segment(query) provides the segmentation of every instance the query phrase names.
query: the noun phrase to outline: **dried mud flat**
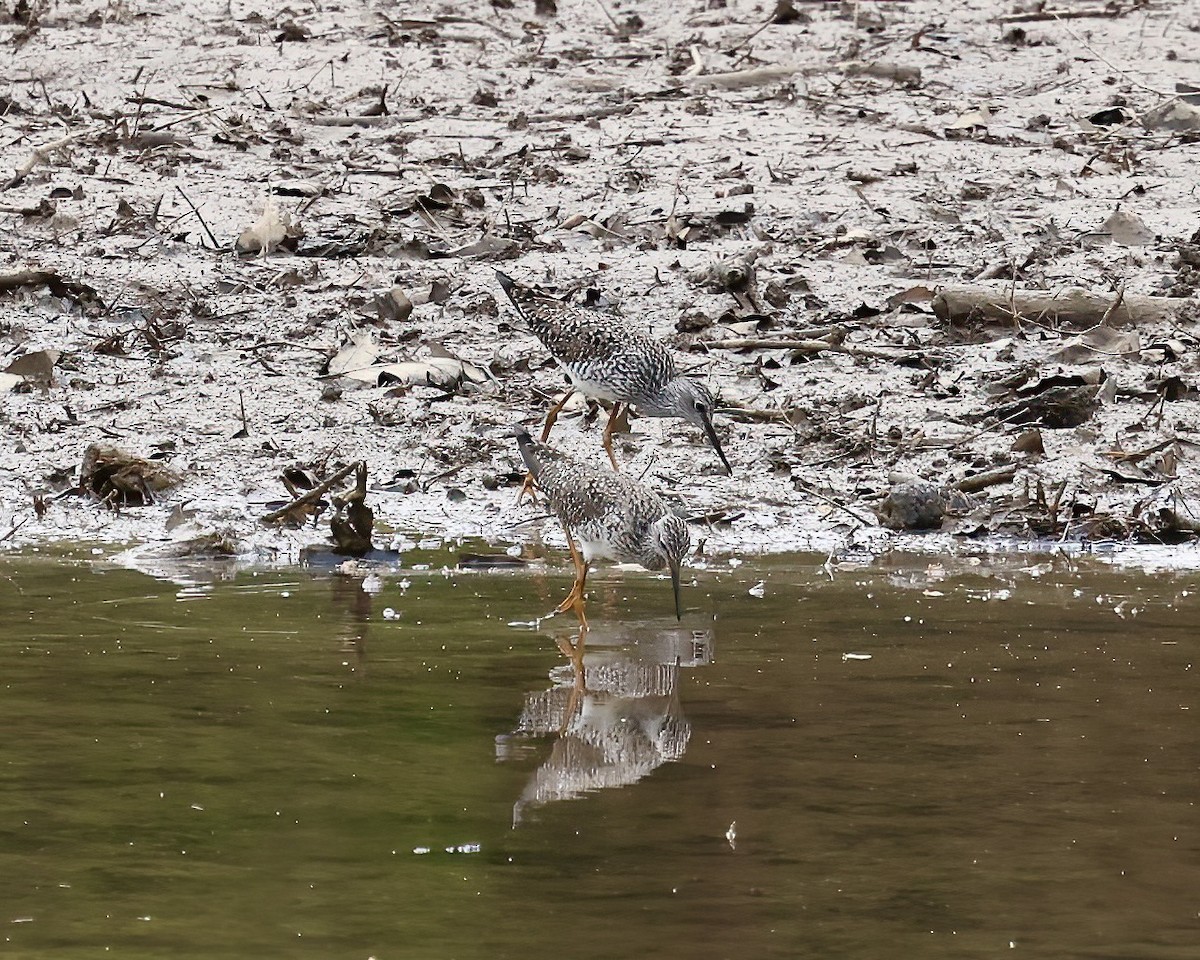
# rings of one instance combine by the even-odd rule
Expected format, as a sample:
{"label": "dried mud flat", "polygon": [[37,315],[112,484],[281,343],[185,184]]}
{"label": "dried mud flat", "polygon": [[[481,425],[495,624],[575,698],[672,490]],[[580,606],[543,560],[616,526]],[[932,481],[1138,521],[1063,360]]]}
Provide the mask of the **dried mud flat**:
{"label": "dried mud flat", "polygon": [[[605,0],[463,4],[34,3],[5,4],[0,136],[0,536],[9,547],[77,540],[134,543],[167,556],[227,552],[293,559],[300,545],[329,540],[329,521],[292,497],[362,461],[377,545],[431,537],[481,537],[500,544],[562,537],[540,509],[516,503],[518,460],[508,425],[537,422],[564,387],[561,375],[503,302],[495,268],[662,335],[721,398],[720,429],[736,474],[728,479],[698,432],[677,422],[634,418],[618,449],[626,465],[695,516],[703,552],[886,549],[1057,542],[1186,543],[1199,527],[1198,343],[1200,3],[1064,2],[1056,7],[1002,3],[616,3]],[[604,414],[579,403],[560,417],[555,444],[598,459]]]}

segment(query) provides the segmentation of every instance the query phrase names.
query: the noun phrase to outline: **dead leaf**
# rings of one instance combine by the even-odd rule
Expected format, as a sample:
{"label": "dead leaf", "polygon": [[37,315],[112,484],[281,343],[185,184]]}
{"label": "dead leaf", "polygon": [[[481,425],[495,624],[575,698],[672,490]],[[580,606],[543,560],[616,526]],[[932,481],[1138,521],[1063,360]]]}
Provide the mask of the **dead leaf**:
{"label": "dead leaf", "polygon": [[1188,348],[1181,340],[1173,338],[1157,341],[1146,346],[1141,352],[1142,358],[1150,362],[1158,363],[1179,360],[1188,352]]}
{"label": "dead leaf", "polygon": [[1135,331],[1122,332],[1110,327],[1098,326],[1081,335],[1068,340],[1064,346],[1050,355],[1049,359],[1061,363],[1093,362],[1105,357],[1117,357],[1138,354],[1141,349],[1139,334]]}
{"label": "dead leaf", "polygon": [[519,244],[515,241],[489,234],[476,241],[449,251],[444,255],[452,257],[483,259],[508,259],[517,255],[520,249]]}
{"label": "dead leaf", "polygon": [[292,224],[290,213],[280,210],[273,198],[268,197],[258,221],[240,234],[235,245],[237,252],[245,254],[260,252],[269,253],[283,245],[285,241],[299,239],[304,231]]}
{"label": "dead leaf", "polygon": [[409,386],[429,386],[448,392],[456,392],[467,383],[487,383],[487,375],[481,369],[449,357],[433,357],[427,360],[413,360],[381,365],[370,369],[376,373],[376,381],[380,385],[399,384]]}
{"label": "dead leaf", "polygon": [[378,358],[380,350],[369,331],[360,331],[353,335],[351,343],[343,347],[328,363],[327,370],[328,375],[339,375],[373,384],[378,382],[378,373],[373,371],[373,366]]}
{"label": "dead leaf", "polygon": [[143,151],[163,146],[172,146],[191,145],[193,141],[188,137],[174,132],[165,131],[144,131],[133,135],[126,140],[125,144],[133,149]]}
{"label": "dead leaf", "polygon": [[48,386],[53,380],[54,367],[61,354],[56,350],[42,350],[25,354],[17,358],[5,369],[5,373],[20,377],[29,382],[44,386]]}
{"label": "dead leaf", "polygon": [[299,179],[278,182],[272,186],[271,193],[280,196],[290,196],[310,198],[323,196],[327,191],[326,186],[318,181]]}
{"label": "dead leaf", "polygon": [[947,139],[960,139],[971,135],[976,132],[986,131],[991,119],[990,111],[982,106],[963,113],[943,128]]}
{"label": "dead leaf", "polygon": [[1109,235],[1113,243],[1125,246],[1144,246],[1152,242],[1156,235],[1139,216],[1128,211],[1123,211],[1118,209],[1111,214],[1100,228],[1101,232]]}
{"label": "dead leaf", "polygon": [[908,304],[924,303],[932,301],[934,297],[934,291],[923,285],[918,285],[899,292],[889,297],[887,301],[887,306],[892,309]]}
{"label": "dead leaf", "polygon": [[1035,428],[1023,432],[1012,445],[1013,452],[1045,454],[1045,450],[1041,431]]}

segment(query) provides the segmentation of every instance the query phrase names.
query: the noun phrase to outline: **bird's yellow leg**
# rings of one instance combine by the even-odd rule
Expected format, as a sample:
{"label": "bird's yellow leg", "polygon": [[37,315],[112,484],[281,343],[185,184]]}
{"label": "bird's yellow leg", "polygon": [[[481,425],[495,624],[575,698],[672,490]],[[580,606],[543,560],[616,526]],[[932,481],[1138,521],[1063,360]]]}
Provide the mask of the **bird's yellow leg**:
{"label": "bird's yellow leg", "polygon": [[560,401],[553,405],[547,413],[545,423],[541,437],[539,442],[546,443],[559,414],[565,406],[568,401],[575,392],[574,388],[570,388]]}
{"label": "bird's yellow leg", "polygon": [[580,635],[581,641],[589,629],[585,613],[584,589],[589,568],[588,564],[582,557],[576,545],[569,529],[564,524],[564,528],[571,556],[575,569],[575,579],[570,592],[561,604],[556,608],[555,613],[561,613],[571,609],[576,615],[580,625]]}
{"label": "bird's yellow leg", "polygon": [[524,478],[516,500],[517,505],[520,505],[525,496],[529,496],[531,503],[537,504],[536,485],[532,472],[527,472]]}
{"label": "bird's yellow leg", "polygon": [[585,636],[589,628],[585,613],[585,603],[583,592],[587,569],[586,564],[582,578],[577,577],[568,595],[556,609],[555,613],[562,613],[570,610],[574,612],[579,622],[581,637]]}
{"label": "bird's yellow leg", "polygon": [[613,450],[613,431],[622,405],[619,401],[613,403],[608,421],[603,434],[603,444],[614,470],[619,471],[620,469]]}

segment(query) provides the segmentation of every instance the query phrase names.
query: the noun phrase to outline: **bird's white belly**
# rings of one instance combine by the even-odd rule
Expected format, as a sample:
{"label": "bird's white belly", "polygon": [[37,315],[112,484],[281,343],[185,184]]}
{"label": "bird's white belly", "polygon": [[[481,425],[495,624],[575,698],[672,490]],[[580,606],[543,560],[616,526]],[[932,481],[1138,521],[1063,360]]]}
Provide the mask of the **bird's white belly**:
{"label": "bird's white belly", "polygon": [[604,383],[582,377],[576,373],[564,367],[565,371],[570,379],[574,388],[587,397],[615,402],[622,399],[613,392],[609,386]]}
{"label": "bird's white belly", "polygon": [[595,541],[583,539],[578,539],[578,545],[585,561],[590,562],[596,559],[614,558],[610,545],[602,541]]}

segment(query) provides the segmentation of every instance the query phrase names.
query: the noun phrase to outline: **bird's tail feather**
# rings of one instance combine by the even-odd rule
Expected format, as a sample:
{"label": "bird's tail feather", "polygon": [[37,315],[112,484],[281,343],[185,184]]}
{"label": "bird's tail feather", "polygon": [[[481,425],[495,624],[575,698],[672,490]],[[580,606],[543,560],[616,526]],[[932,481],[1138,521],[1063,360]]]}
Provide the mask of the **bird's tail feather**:
{"label": "bird's tail feather", "polygon": [[510,276],[499,270],[495,271],[497,279],[505,293],[511,296],[513,290],[517,288],[518,284]]}
{"label": "bird's tail feather", "polygon": [[533,438],[526,427],[516,424],[511,431],[517,439],[521,455],[529,471],[536,481],[541,481],[542,475],[547,468],[566,465],[573,465],[573,469],[585,469],[565,454]]}
{"label": "bird's tail feather", "polygon": [[536,298],[533,291],[529,288],[519,283],[500,270],[496,270],[496,277],[505,294],[512,304],[523,314],[523,306],[533,303]]}
{"label": "bird's tail feather", "polygon": [[536,442],[527,429],[522,425],[515,425],[511,431],[516,437],[521,455],[530,473],[536,481],[539,477],[541,470],[541,462],[538,449],[541,445]]}

